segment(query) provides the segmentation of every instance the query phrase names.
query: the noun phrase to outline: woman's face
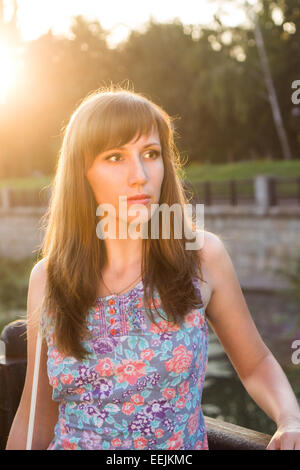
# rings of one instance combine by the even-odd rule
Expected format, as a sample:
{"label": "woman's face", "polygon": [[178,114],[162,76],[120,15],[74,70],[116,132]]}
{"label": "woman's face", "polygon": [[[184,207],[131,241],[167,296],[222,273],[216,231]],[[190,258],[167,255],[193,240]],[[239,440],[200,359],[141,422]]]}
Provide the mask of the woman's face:
{"label": "woman's face", "polygon": [[138,194],[146,193],[150,196],[149,203],[143,204],[142,221],[145,222],[151,218],[151,208],[150,204],[158,204],[160,199],[161,187],[164,175],[164,165],[161,153],[161,145],[158,132],[153,130],[148,136],[143,135],[134,143],[135,138],[121,148],[114,148],[105,151],[97,155],[87,173],[87,178],[93,191],[97,204],[108,203],[114,207],[117,219],[125,221],[125,216],[128,224],[141,213],[138,212],[133,215],[129,216],[130,203],[126,199],[127,205],[127,212],[119,212],[119,196],[126,196],[129,198]]}

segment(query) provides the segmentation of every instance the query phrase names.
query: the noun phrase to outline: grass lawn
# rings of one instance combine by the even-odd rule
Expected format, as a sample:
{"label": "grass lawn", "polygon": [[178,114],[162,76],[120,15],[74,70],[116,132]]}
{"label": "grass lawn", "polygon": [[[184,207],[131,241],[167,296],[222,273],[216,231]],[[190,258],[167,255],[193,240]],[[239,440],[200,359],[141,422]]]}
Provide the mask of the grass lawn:
{"label": "grass lawn", "polygon": [[[291,161],[273,161],[261,160],[250,162],[243,162],[227,164],[204,164],[192,163],[184,167],[185,177],[192,182],[211,181],[226,181],[232,179],[243,179],[251,178],[259,174],[271,174],[280,177],[295,177],[300,176],[300,159]],[[0,179],[0,188],[6,186],[17,189],[40,189],[50,184],[54,176],[44,176],[46,177]]]}
{"label": "grass lawn", "polygon": [[186,178],[192,182],[211,181],[226,181],[232,179],[245,179],[252,178],[259,174],[268,174],[280,177],[296,177],[300,176],[300,158],[299,160],[289,161],[278,161],[274,162],[270,161],[263,161],[243,162],[227,164],[216,164],[218,165],[208,164],[210,165],[192,163],[188,166],[185,169]]}
{"label": "grass lawn", "polygon": [[17,178],[0,179],[0,188],[5,186],[10,188],[19,189],[40,189],[50,184],[53,178],[51,177],[40,177],[36,178],[30,177],[20,177],[18,178]]}
{"label": "grass lawn", "polygon": [[[181,175],[192,183],[194,189],[194,193],[201,199],[204,193],[203,182],[209,181],[213,182],[212,189],[214,197],[227,198],[229,194],[229,180],[237,180],[237,188],[239,196],[249,197],[253,198],[253,185],[252,178],[259,174],[272,175],[283,178],[296,177],[300,177],[300,159],[291,161],[279,161],[259,160],[251,162],[243,162],[227,164],[203,164],[191,163],[185,166]],[[46,188],[52,183],[53,177],[40,177],[5,179],[0,180],[0,187],[7,186],[16,190],[12,196],[13,200],[13,205],[17,205],[21,200],[21,205],[41,205],[41,201],[45,201],[47,205],[47,195]],[[298,198],[299,185],[296,182],[292,183],[283,180],[277,185],[278,197],[283,197]],[[244,181],[246,179],[251,181]]]}

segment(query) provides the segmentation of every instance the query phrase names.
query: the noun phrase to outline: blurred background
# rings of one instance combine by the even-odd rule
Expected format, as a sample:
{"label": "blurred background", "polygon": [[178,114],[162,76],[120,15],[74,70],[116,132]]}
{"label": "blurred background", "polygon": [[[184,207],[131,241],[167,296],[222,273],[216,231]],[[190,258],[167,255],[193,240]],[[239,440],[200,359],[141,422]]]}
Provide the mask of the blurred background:
{"label": "blurred background", "polygon": [[[192,203],[204,203],[204,226],[222,238],[232,258],[250,311],[261,336],[284,370],[300,402],[300,361],[292,360],[293,342],[300,338],[300,0],[276,0],[228,1],[200,0],[139,2],[134,0],[103,2],[90,0],[69,2],[65,0],[0,0],[0,333],[5,325],[25,314],[30,271],[38,258],[38,248],[44,234],[40,220],[47,206],[63,130],[72,112],[86,94],[102,86],[118,83],[145,94],[175,118],[176,142],[182,156],[185,184]],[[216,336],[210,331],[209,362],[203,397],[203,410],[206,415],[270,434],[276,431],[275,424],[257,406],[244,389]]]}

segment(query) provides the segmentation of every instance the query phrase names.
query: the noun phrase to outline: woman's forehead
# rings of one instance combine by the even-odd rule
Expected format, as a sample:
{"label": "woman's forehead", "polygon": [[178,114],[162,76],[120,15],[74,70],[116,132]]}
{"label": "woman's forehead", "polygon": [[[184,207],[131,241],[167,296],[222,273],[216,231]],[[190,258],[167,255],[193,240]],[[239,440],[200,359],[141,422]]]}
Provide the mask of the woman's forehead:
{"label": "woman's forehead", "polygon": [[161,144],[159,134],[157,129],[152,128],[148,133],[142,130],[137,130],[133,138],[129,139],[130,140],[125,141],[125,139],[117,139],[116,135],[114,140],[112,137],[107,144],[106,149],[115,148],[125,148],[135,144],[135,143],[139,142],[141,145],[149,143],[159,145]]}

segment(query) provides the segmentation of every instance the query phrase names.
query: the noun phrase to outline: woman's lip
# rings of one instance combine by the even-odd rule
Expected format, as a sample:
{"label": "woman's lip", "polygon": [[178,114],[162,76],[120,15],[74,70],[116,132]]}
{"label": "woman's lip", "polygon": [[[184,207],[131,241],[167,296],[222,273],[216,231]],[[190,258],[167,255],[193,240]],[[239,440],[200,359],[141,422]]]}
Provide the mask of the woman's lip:
{"label": "woman's lip", "polygon": [[129,204],[148,204],[150,202],[151,198],[149,197],[150,198],[136,199],[128,199],[127,202]]}

